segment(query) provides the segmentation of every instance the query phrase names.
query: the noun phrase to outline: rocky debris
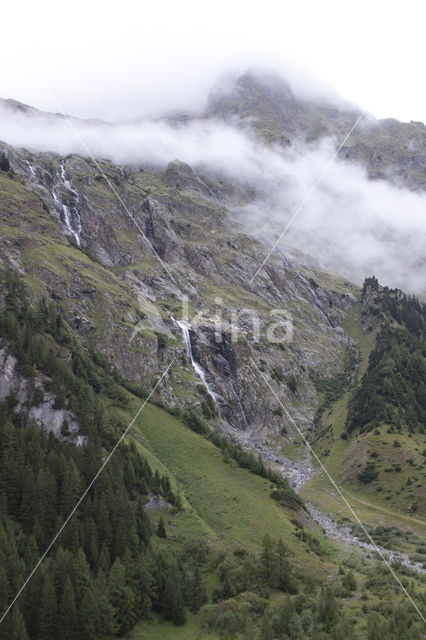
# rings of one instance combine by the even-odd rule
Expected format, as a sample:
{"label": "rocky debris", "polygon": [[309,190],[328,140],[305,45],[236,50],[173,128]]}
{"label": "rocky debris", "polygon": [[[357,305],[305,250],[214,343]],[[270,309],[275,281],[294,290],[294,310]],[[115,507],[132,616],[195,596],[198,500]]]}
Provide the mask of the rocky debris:
{"label": "rocky debris", "polygon": [[173,511],[174,507],[160,496],[158,495],[150,494],[146,503],[145,504],[145,510],[150,511],[156,510],[169,511]]}
{"label": "rocky debris", "polygon": [[426,575],[426,570],[421,563],[413,563],[406,554],[389,550],[372,543],[362,541],[353,534],[349,526],[340,524],[329,514],[324,513],[308,502],[306,505],[310,514],[322,527],[326,536],[344,544],[350,545],[366,551],[383,554],[389,563],[398,562],[416,572]]}

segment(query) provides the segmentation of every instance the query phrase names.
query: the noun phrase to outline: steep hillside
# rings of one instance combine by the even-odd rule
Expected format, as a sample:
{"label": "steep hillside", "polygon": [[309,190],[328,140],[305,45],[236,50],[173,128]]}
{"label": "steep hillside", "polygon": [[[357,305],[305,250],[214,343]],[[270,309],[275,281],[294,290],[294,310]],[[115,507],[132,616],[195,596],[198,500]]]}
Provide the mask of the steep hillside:
{"label": "steep hillside", "polygon": [[[294,250],[274,252],[257,274],[269,250],[255,234],[249,235],[234,213],[254,201],[254,186],[201,165],[194,167],[173,158],[168,164],[115,164],[108,160],[23,149],[0,143],[0,604],[4,610],[47,547],[47,558],[0,630],[2,639],[104,638],[273,639],[278,637],[359,640],[421,638],[426,564],[425,406],[425,304],[369,277],[362,288],[323,269]],[[282,80],[245,74],[228,90],[213,94],[207,108],[194,122],[224,121],[252,131],[269,145],[294,146],[330,135],[342,140],[359,114],[351,105],[320,103],[296,96]],[[424,125],[379,121],[366,115],[341,153],[366,168],[371,179],[380,178],[418,190],[425,188]],[[55,124],[59,118],[8,100],[3,108]],[[344,505],[307,445],[307,440],[349,501]],[[48,545],[84,491],[87,495],[51,550]],[[373,540],[387,556],[394,573],[376,556]],[[410,590],[415,606],[410,608],[400,585]],[[92,487],[91,481],[104,461],[109,463]],[[355,524],[351,507],[360,515],[362,527]],[[116,126],[96,122],[100,132]]]}
{"label": "steep hillside", "polygon": [[[401,638],[401,622],[396,618],[386,621],[387,611],[379,604],[393,588],[388,576],[382,579],[372,561],[343,554],[327,541],[283,478],[238,446],[209,429],[194,411],[185,413],[149,402],[93,486],[91,481],[120,435],[125,434],[145,395],[141,388],[122,377],[61,315],[56,304],[39,297],[35,306],[30,303],[24,281],[9,269],[3,273],[0,336],[6,366],[2,369],[0,405],[1,506],[0,565],[1,604],[4,610],[45,549],[50,552],[0,629],[0,638],[110,638],[125,635],[138,623],[131,637],[179,637],[180,626],[189,639],[202,634],[209,638],[244,637],[245,633],[304,634],[319,626],[323,638],[362,637],[375,626],[386,630],[390,638]],[[415,613],[408,612],[403,621],[412,638],[420,638],[420,628]],[[51,549],[50,542],[62,524],[67,525]],[[410,574],[412,585],[422,585],[422,575]],[[391,604],[399,612],[402,598],[396,593]],[[357,588],[368,594],[369,606],[362,602]],[[366,623],[359,614],[362,609],[372,613]],[[85,497],[69,521],[79,496]],[[53,430],[54,419],[62,421],[59,429]],[[403,577],[405,569],[396,567]]]}
{"label": "steep hillside", "polygon": [[[164,383],[160,389],[168,403],[183,406],[199,401],[197,374],[185,359],[180,329],[172,318],[181,319],[187,299],[187,313],[196,317],[191,333],[192,347],[217,396],[223,418],[234,427],[278,435],[283,425],[273,411],[277,408],[258,385],[250,360],[255,359],[271,376],[272,384],[285,391],[297,421],[305,429],[314,415],[317,394],[312,377],[338,373],[348,340],[335,326],[354,300],[351,286],[336,279],[324,278],[324,286],[310,284],[315,275],[275,255],[252,285],[248,282],[267,251],[261,244],[238,231],[216,199],[194,191],[194,172],[190,167],[178,165],[181,178],[177,188],[173,162],[164,173],[123,169],[101,162],[102,175],[94,163],[75,156],[63,160],[47,154],[32,154],[9,149],[9,157],[14,173],[0,173],[2,206],[2,259],[18,267],[31,281],[34,291],[57,301],[67,319],[113,361],[122,374],[146,388],[176,356],[170,372],[174,384]],[[290,391],[284,382],[295,376],[297,380],[297,393]],[[276,343],[267,340],[267,331],[276,325]],[[105,179],[113,184],[123,202],[122,206]],[[241,339],[233,340],[232,327],[239,327]]]}
{"label": "steep hillside", "polygon": [[[313,441],[314,448],[320,455],[327,469],[336,480],[376,541],[393,550],[404,549],[417,561],[424,562],[422,539],[426,531],[425,438],[424,402],[423,391],[425,380],[424,306],[414,297],[404,295],[401,291],[380,286],[374,277],[366,280],[362,294],[362,303],[352,310],[344,324],[345,328],[359,348],[362,360],[360,370],[354,382],[344,393],[340,393],[318,416],[318,424]],[[353,520],[352,515],[330,486],[327,478],[321,472],[304,487],[302,495],[327,511]],[[353,530],[365,537],[357,528]]]}

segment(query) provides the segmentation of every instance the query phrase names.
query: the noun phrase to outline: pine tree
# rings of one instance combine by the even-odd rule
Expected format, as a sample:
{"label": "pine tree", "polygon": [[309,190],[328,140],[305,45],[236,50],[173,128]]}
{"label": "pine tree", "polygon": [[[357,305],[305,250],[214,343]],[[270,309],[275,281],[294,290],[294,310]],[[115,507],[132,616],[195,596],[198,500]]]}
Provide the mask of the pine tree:
{"label": "pine tree", "polygon": [[[42,598],[44,589],[45,577],[46,571],[49,563],[46,563],[40,570],[35,573],[25,589],[25,594],[21,604],[22,612],[24,616],[28,634],[30,638],[36,638],[39,634],[40,617],[42,608]],[[31,570],[35,566],[36,562],[39,558],[39,553],[30,566]],[[29,574],[28,568],[25,575]]]}
{"label": "pine tree", "polygon": [[186,618],[184,606],[184,602],[181,587],[179,583],[178,583],[175,590],[173,602],[172,613],[172,621],[175,626],[181,626],[185,624]]}
{"label": "pine tree", "polygon": [[59,614],[58,623],[58,636],[63,640],[75,640],[76,636],[77,616],[74,590],[69,576],[66,577]]}
{"label": "pine tree", "polygon": [[101,572],[93,583],[91,591],[93,594],[93,598],[96,605],[97,612],[96,627],[98,637],[104,635],[108,637],[113,635],[117,635],[116,613],[108,598],[108,586],[106,578]]}
{"label": "pine tree", "polygon": [[149,569],[146,556],[141,553],[130,569],[130,574],[136,597],[136,606],[138,617],[143,618],[147,617],[152,608],[152,602],[151,598],[153,590],[153,577]]}
{"label": "pine tree", "polygon": [[9,582],[5,568],[1,563],[0,565],[0,606],[5,609],[10,598],[10,587]]}
{"label": "pine tree", "polygon": [[143,503],[140,498],[137,503],[136,512],[136,522],[137,532],[138,538],[142,540],[147,545],[152,532],[152,529],[150,521],[145,509]]}
{"label": "pine tree", "polygon": [[382,625],[380,624],[380,620],[379,615],[375,612],[369,612],[367,619],[367,640],[381,640],[384,638]]}
{"label": "pine tree", "polygon": [[103,573],[108,574],[111,568],[111,561],[109,552],[106,544],[103,542],[99,556],[98,565],[98,571]]}
{"label": "pine tree", "polygon": [[92,589],[88,589],[86,592],[79,608],[79,612],[77,624],[76,640],[97,640],[99,631],[105,633],[101,626],[99,612],[95,596]]}
{"label": "pine tree", "polygon": [[167,575],[164,586],[161,596],[161,606],[162,612],[166,620],[172,620],[173,614],[173,608],[175,592],[179,577],[176,566],[172,565],[168,570]]}
{"label": "pine tree", "polygon": [[165,525],[162,515],[159,520],[156,532],[159,537],[162,538],[166,538],[167,536]]}
{"label": "pine tree", "polygon": [[31,532],[34,525],[36,504],[35,501],[35,481],[34,474],[31,468],[26,473],[24,482],[21,505],[20,506],[20,521],[22,524],[24,531],[27,533]]}
{"label": "pine tree", "polygon": [[321,589],[318,607],[318,619],[323,625],[325,631],[329,632],[336,622],[338,617],[339,608],[336,599],[330,586],[328,585]]}
{"label": "pine tree", "polygon": [[25,624],[24,619],[18,605],[15,605],[12,612],[12,618],[11,627],[10,640],[29,640],[29,638]]}
{"label": "pine tree", "polygon": [[276,569],[276,575],[277,581],[276,586],[281,590],[290,593],[294,591],[293,579],[291,573],[291,566],[286,556],[286,549],[281,538],[277,541],[276,550],[276,556],[277,560]]}
{"label": "pine tree", "polygon": [[162,611],[166,620],[171,620],[176,625],[184,624],[186,617],[185,619],[184,603],[182,591],[182,580],[181,575],[176,563],[174,563],[168,567],[167,576],[162,594]]}
{"label": "pine tree", "polygon": [[44,580],[43,591],[40,610],[40,624],[39,622],[40,637],[44,640],[55,640],[57,637],[57,612],[56,595],[52,580],[48,571],[46,571]]}
{"label": "pine tree", "polygon": [[[10,602],[11,598],[11,592],[9,582],[3,560],[2,553],[0,553],[0,606],[2,614],[6,609]],[[11,631],[12,617],[9,613],[3,622],[0,626],[0,640],[9,640]],[[1,529],[1,520],[0,522],[0,531]]]}
{"label": "pine tree", "polygon": [[345,588],[350,592],[354,591],[357,587],[357,583],[354,575],[352,571],[350,571],[342,578],[342,582]]}
{"label": "pine tree", "polygon": [[273,627],[272,629],[271,619],[269,614],[265,614],[262,619],[262,621],[260,631],[260,640],[273,640],[274,636]]}
{"label": "pine tree", "polygon": [[124,566],[118,557],[114,563],[111,569],[109,581],[109,593],[110,601],[116,612],[116,620],[118,633],[123,635],[133,628],[136,620],[136,608],[134,595],[132,590],[126,583],[126,578]]}
{"label": "pine tree", "polygon": [[275,557],[272,541],[269,534],[265,534],[262,544],[262,550],[260,559],[261,561],[262,571],[265,582],[270,586],[274,586],[276,574],[275,565]]}
{"label": "pine tree", "polygon": [[201,607],[206,601],[206,592],[205,588],[198,566],[196,566],[190,584],[189,592],[189,596],[190,610],[194,613],[198,612]]}
{"label": "pine tree", "polygon": [[90,590],[90,570],[83,550],[80,546],[73,564],[73,582],[75,591],[76,603],[77,609],[85,597],[87,592]]}

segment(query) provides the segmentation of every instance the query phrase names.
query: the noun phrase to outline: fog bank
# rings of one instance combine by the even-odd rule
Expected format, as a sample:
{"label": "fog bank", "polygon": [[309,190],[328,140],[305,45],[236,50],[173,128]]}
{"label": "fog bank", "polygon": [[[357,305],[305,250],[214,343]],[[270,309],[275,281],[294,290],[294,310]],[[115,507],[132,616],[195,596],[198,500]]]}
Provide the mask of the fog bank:
{"label": "fog bank", "polygon": [[[15,113],[3,107],[0,111],[0,138],[9,144],[34,150],[54,152],[64,156],[70,153],[88,155],[87,148],[96,157],[106,158],[120,164],[165,166],[176,158],[196,167],[202,166],[204,171],[223,172],[231,179],[254,187],[256,196],[252,203],[229,213],[237,218],[248,233],[259,235],[271,246],[296,210],[332,156],[338,143],[334,140],[326,139],[312,145],[303,145],[284,150],[267,148],[253,138],[247,130],[217,121],[194,120],[177,125],[164,121],[145,120],[131,124],[109,125],[72,119],[71,124],[63,118],[22,112]],[[426,196],[393,186],[385,181],[370,181],[362,168],[337,159],[328,169],[278,247],[283,250],[290,244],[316,257],[329,269],[347,274],[357,279],[373,273],[385,284],[400,287],[410,292],[424,293],[426,289],[424,276],[426,227]]]}

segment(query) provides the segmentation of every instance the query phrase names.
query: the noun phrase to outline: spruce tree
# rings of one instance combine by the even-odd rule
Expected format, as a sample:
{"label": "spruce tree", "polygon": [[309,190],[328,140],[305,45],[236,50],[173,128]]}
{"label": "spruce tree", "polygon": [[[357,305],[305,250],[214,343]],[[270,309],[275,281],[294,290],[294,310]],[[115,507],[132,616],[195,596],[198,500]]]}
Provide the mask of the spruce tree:
{"label": "spruce tree", "polygon": [[77,616],[74,589],[68,575],[65,581],[64,590],[61,603],[58,620],[58,636],[63,640],[76,640]]}
{"label": "spruce tree", "polygon": [[159,537],[162,538],[166,538],[167,536],[165,525],[162,515],[159,520],[156,532]]}
{"label": "spruce tree", "polygon": [[57,637],[57,629],[58,617],[56,592],[49,571],[46,571],[44,581],[40,611],[39,636],[45,640],[55,640]]}
{"label": "spruce tree", "polygon": [[185,624],[186,620],[182,590],[179,582],[176,587],[173,600],[172,613],[172,620],[173,624],[177,626],[181,626]]}
{"label": "spruce tree", "polygon": [[194,613],[197,613],[201,607],[206,601],[206,592],[204,584],[199,570],[197,566],[196,566],[190,583],[189,596],[190,611]]}
{"label": "spruce tree", "polygon": [[262,620],[260,631],[260,640],[273,640],[274,636],[273,628],[272,627],[270,615],[266,613],[263,617]]}
{"label": "spruce tree", "polygon": [[323,625],[325,631],[329,632],[338,619],[339,607],[333,592],[330,586],[327,585],[321,589],[318,607],[318,619]]}
{"label": "spruce tree", "polygon": [[75,591],[76,605],[78,608],[90,589],[90,570],[83,550],[80,546],[73,564],[73,582]]}
{"label": "spruce tree", "polygon": [[281,538],[277,541],[276,550],[276,557],[277,561],[276,566],[276,576],[277,582],[276,586],[281,590],[287,592],[293,592],[294,588],[293,579],[291,573],[291,566],[286,556],[286,549]]}
{"label": "spruce tree", "polygon": [[173,616],[173,610],[175,594],[178,583],[180,578],[178,572],[176,565],[172,565],[168,570],[162,594],[161,604],[162,612],[166,620],[172,620]]}
{"label": "spruce tree", "polygon": [[116,621],[118,633],[123,635],[132,629],[136,620],[136,611],[135,598],[132,589],[126,583],[125,569],[120,559],[117,557],[111,569],[109,581],[109,591],[110,601],[116,612]]}
{"label": "spruce tree", "polygon": [[263,576],[265,581],[268,586],[274,586],[276,574],[274,551],[273,544],[269,534],[265,534],[262,544],[261,559],[261,563]]}
{"label": "spruce tree", "polygon": [[24,619],[19,607],[16,603],[11,614],[12,618],[11,625],[10,640],[29,640],[29,638]]}

